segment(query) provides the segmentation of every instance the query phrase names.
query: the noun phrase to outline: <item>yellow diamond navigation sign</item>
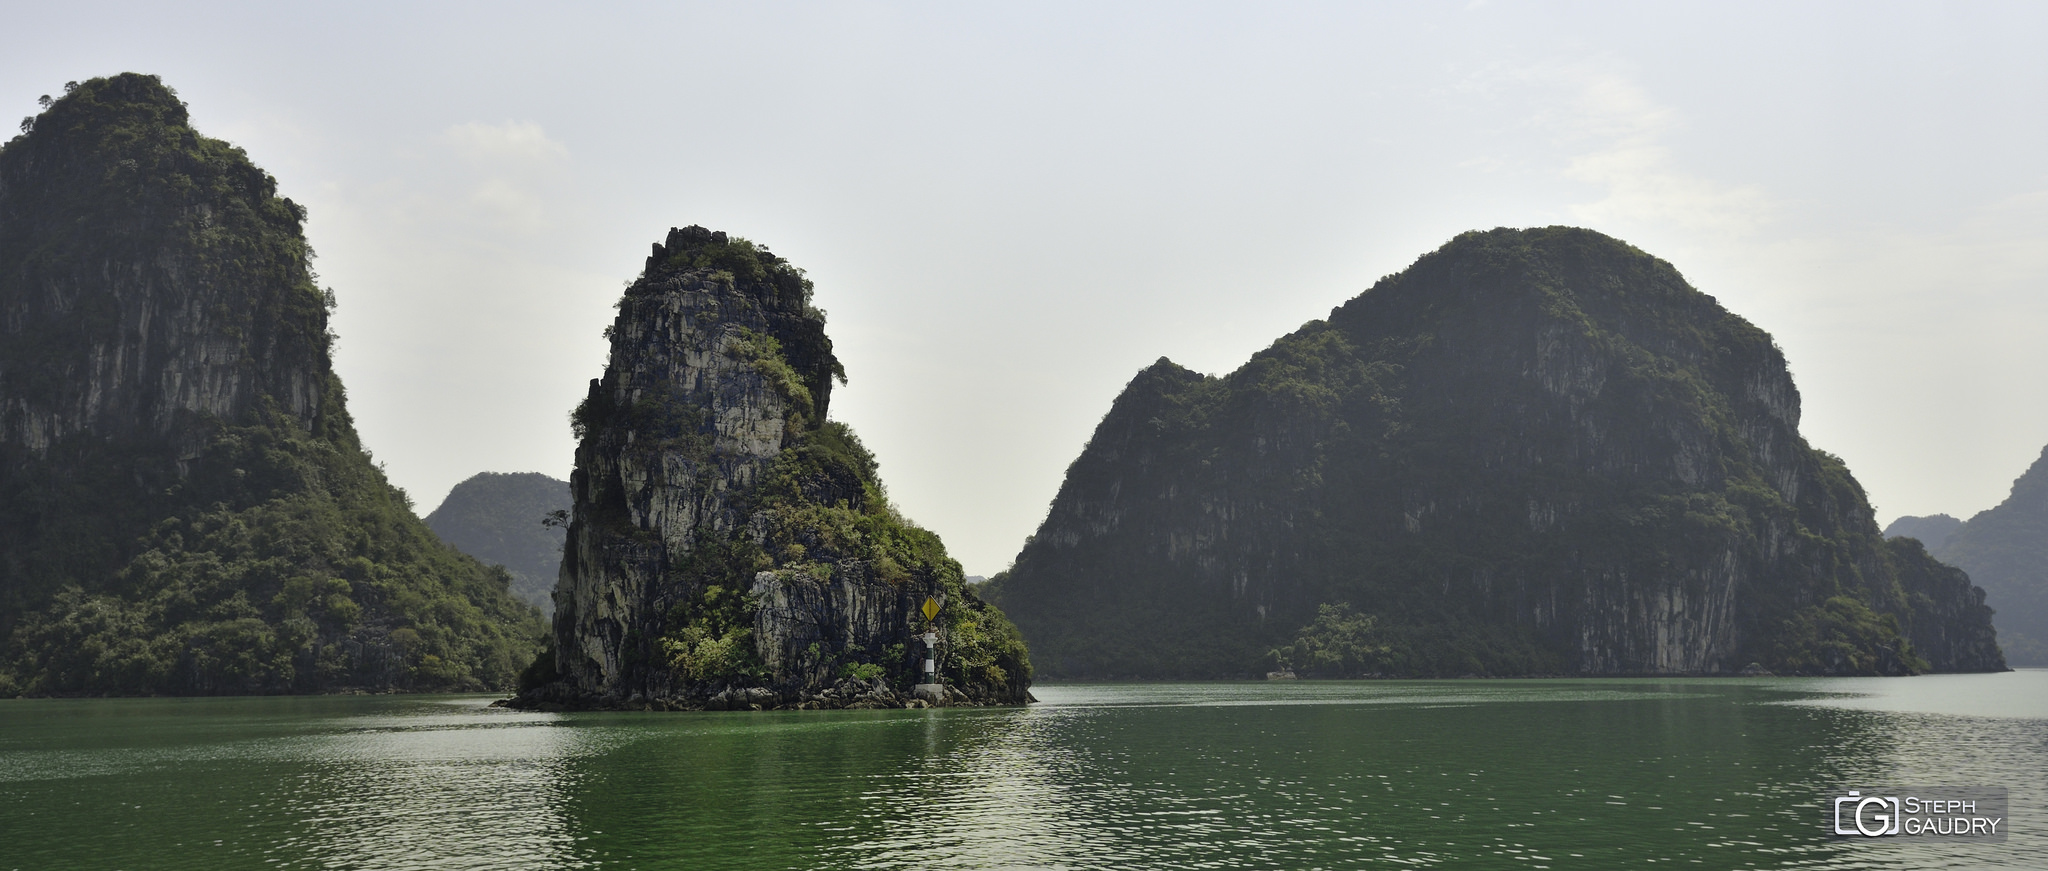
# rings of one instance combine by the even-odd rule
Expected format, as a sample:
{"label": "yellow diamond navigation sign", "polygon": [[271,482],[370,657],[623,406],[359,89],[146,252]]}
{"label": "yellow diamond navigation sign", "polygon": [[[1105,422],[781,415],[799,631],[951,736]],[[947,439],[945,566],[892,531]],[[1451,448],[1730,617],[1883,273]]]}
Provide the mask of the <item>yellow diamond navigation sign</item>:
{"label": "yellow diamond navigation sign", "polygon": [[940,609],[939,603],[933,598],[928,597],[925,601],[922,607],[922,613],[926,616],[928,621],[934,620]]}

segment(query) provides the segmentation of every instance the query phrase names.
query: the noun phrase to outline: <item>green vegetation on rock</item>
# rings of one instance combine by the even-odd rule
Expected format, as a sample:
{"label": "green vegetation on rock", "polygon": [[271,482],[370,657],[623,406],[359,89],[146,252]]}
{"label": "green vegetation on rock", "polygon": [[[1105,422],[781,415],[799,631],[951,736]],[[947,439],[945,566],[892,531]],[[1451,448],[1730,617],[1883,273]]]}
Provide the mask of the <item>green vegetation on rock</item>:
{"label": "green vegetation on rock", "polygon": [[[551,664],[537,668],[518,704],[611,707],[829,707],[902,705],[922,678],[920,633],[933,628],[939,637],[938,674],[959,693],[938,703],[1023,702],[1032,672],[1021,636],[1005,616],[973,594],[937,536],[904,518],[888,501],[874,457],[847,426],[828,418],[832,386],[845,379],[802,271],[755,243],[696,227],[672,229],[619,302],[608,367],[570,418],[579,441]],[[936,625],[928,627],[917,609],[928,597],[943,603]]]}
{"label": "green vegetation on rock", "polygon": [[314,284],[301,225],[306,215],[240,149],[194,132],[181,102],[153,76],[128,74],[80,83],[0,150],[0,640],[0,694],[154,694],[483,689],[510,685],[540,640],[538,614],[508,595],[509,576],[441,545],[361,447],[330,364],[327,316],[334,297]]}
{"label": "green vegetation on rock", "polygon": [[[1063,676],[1218,677],[1255,674],[1292,655],[1295,667],[1411,675],[1734,672],[1756,661],[1778,670],[1871,673],[2001,668],[1980,593],[1921,554],[1883,546],[1863,492],[1837,457],[1809,448],[1797,430],[1799,394],[1771,337],[1689,286],[1668,263],[1589,230],[1552,228],[1467,233],[1217,378],[1161,360],[1138,374],[1111,407],[1011,571],[990,581],[988,595],[1018,621],[1044,673]],[[1370,617],[1370,644],[1344,640]]]}
{"label": "green vegetation on rock", "polygon": [[1801,609],[1786,621],[1772,660],[1778,669],[1801,674],[1887,674],[1926,672],[1930,666],[1913,652],[1910,641],[1905,640],[1895,614],[1878,614],[1860,600],[1847,596],[1835,596],[1821,603]]}

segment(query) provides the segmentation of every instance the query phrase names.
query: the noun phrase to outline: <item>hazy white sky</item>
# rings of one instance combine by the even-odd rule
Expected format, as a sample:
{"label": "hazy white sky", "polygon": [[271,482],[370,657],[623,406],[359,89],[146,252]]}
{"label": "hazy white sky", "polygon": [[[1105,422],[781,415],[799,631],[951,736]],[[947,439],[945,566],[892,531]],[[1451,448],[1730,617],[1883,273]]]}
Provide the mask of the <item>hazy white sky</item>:
{"label": "hazy white sky", "polygon": [[1716,3],[810,4],[294,4],[7,2],[0,98],[25,116],[66,81],[125,71],[156,73],[182,94],[200,131],[241,144],[309,212],[321,279],[340,296],[338,364],[365,441],[425,513],[459,480],[482,470],[569,474],[573,447],[565,416],[603,366],[612,303],[666,228],[694,223],[756,239],[809,271],[850,380],[833,405],[877,453],[893,497],[979,575],[1002,569],[1042,518],[1065,470],[1126,380],[1160,355],[1216,374],[1467,229],[1564,223],[1599,229],[1673,262],[1698,287],[1778,337],[1804,396],[1806,437],[1847,460],[1881,517],[1989,508],[2048,440],[2048,3]]}

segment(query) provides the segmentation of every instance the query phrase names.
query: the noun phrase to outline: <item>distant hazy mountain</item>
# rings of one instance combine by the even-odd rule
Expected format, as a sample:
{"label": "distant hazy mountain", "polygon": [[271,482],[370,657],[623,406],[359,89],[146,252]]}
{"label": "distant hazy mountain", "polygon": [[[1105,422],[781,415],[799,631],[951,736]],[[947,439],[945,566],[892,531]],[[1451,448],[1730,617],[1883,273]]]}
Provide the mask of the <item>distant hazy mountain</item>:
{"label": "distant hazy mountain", "polygon": [[1904,516],[1895,520],[1885,528],[1883,534],[1887,539],[1909,537],[1920,540],[1930,552],[1938,551],[1958,529],[1964,525],[1964,521],[1946,514],[1939,514],[1930,516]]}
{"label": "distant hazy mountain", "polygon": [[483,561],[503,565],[512,576],[513,594],[552,615],[552,595],[566,531],[560,526],[544,526],[542,520],[551,512],[570,508],[569,483],[538,473],[502,473],[484,472],[459,483],[424,521],[448,544]]}
{"label": "distant hazy mountain", "polygon": [[[1957,524],[1940,544],[1922,537],[1931,554],[1943,562],[1964,569],[1987,594],[1986,603],[1995,610],[1994,623],[2009,663],[2015,666],[2048,666],[2048,447],[2043,453],[2014,483],[2008,498],[1995,507],[1975,514],[1969,521]],[[1888,537],[1909,521],[1923,523],[1956,522],[1939,514],[1932,518],[1902,518],[1887,529]]]}

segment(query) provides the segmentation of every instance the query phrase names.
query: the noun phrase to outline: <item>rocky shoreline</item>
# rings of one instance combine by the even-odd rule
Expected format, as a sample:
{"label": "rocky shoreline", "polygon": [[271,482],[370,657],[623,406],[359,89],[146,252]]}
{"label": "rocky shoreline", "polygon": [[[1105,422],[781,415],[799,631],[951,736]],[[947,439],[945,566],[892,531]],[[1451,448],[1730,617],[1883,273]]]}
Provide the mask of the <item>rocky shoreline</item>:
{"label": "rocky shoreline", "polygon": [[1006,699],[975,686],[919,684],[906,691],[891,685],[884,677],[871,679],[845,678],[823,689],[795,688],[782,690],[756,686],[708,686],[683,696],[649,697],[637,694],[624,699],[580,693],[563,683],[555,683],[494,702],[491,706],[531,711],[736,711],[916,709],[946,707],[996,707],[1017,706],[1037,701],[1026,691],[1022,702]]}

